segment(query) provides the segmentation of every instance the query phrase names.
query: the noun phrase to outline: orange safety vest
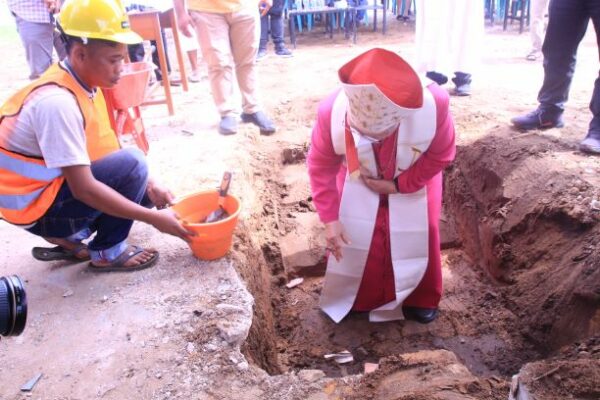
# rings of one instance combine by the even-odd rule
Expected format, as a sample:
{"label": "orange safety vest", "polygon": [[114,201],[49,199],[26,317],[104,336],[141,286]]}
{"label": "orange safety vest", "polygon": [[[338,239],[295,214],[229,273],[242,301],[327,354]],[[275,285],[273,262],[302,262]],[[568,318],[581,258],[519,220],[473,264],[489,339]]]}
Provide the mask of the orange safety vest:
{"label": "orange safety vest", "polygon": [[[33,223],[43,216],[52,204],[64,180],[61,168],[48,168],[42,158],[23,155],[0,147],[0,216],[11,223],[21,225]],[[18,92],[0,107],[0,135],[11,135],[10,123],[16,119],[28,97],[35,90],[46,85],[55,85],[65,88],[75,96],[82,114],[88,155],[91,161],[97,160],[119,149],[120,145],[114,132],[111,128],[105,101],[101,91],[97,91],[93,99],[90,99],[89,94],[67,70],[55,63],[42,76]]]}

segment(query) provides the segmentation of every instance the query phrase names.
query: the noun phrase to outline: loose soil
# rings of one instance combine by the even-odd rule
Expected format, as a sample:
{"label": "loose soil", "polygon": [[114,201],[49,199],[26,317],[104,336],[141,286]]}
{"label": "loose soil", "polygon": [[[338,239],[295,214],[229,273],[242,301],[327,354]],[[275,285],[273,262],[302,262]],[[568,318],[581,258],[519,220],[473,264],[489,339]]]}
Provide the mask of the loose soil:
{"label": "loose soil", "polygon": [[[160,235],[147,226],[136,224],[132,237],[138,242],[160,246],[163,257],[155,269],[126,276],[114,275],[99,277],[60,263],[44,266],[30,260],[27,249],[40,242],[3,224],[0,237],[10,252],[2,252],[0,274],[23,273],[34,303],[25,335],[3,341],[0,356],[6,363],[0,367],[0,397],[22,399],[17,387],[41,369],[46,375],[33,393],[43,398],[339,399],[506,399],[517,373],[519,384],[535,399],[600,399],[600,271],[600,214],[589,205],[600,198],[600,159],[579,154],[577,147],[587,128],[592,81],[597,74],[597,46],[593,34],[584,40],[563,129],[523,134],[509,129],[509,119],[533,107],[542,74],[541,64],[524,62],[529,38],[489,27],[482,66],[475,72],[472,97],[451,99],[458,147],[456,161],[445,173],[444,217],[442,222],[444,294],[438,319],[427,326],[405,321],[371,324],[363,314],[352,314],[339,324],[332,323],[317,307],[325,264],[322,229],[313,207],[304,162],[318,102],[337,86],[336,70],[344,61],[375,45],[398,51],[409,60],[414,57],[413,25],[390,20],[387,36],[362,28],[355,46],[337,32],[332,41],[319,29],[300,35],[293,59],[280,59],[271,54],[259,64],[265,109],[274,117],[279,131],[272,137],[260,137],[252,127],[243,126],[235,138],[218,137],[207,81],[191,86],[191,93],[176,92],[177,116],[168,118],[162,107],[146,107],[143,112],[151,144],[150,165],[179,195],[217,183],[224,168],[235,170],[233,189],[245,205],[229,257],[214,263],[194,261],[184,243]],[[18,42],[7,44],[16,56],[1,66],[3,76],[23,76],[24,58]],[[324,354],[349,350],[355,360],[342,366],[323,358]],[[23,81],[7,81],[0,90],[3,98]],[[297,276],[305,280],[291,290],[284,285]],[[379,365],[375,373],[363,374],[366,362]],[[240,287],[233,266],[252,297]]]}

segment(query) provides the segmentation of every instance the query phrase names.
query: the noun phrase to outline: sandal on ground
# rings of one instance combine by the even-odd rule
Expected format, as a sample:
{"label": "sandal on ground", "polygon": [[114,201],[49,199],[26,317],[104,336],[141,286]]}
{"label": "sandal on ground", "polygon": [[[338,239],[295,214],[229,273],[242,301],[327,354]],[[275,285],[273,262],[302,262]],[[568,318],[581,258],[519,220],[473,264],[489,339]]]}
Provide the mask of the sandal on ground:
{"label": "sandal on ground", "polygon": [[125,263],[133,257],[147,250],[141,247],[133,245],[129,245],[124,252],[120,254],[117,258],[110,263],[104,266],[100,266],[94,265],[91,261],[89,264],[88,269],[96,272],[125,272],[136,271],[148,268],[155,264],[159,257],[159,253],[157,252],[153,253],[151,258],[147,261],[133,266],[125,266]]}
{"label": "sandal on ground", "polygon": [[56,261],[60,260],[75,261],[88,261],[90,258],[89,254],[83,258],[78,256],[82,251],[87,249],[87,245],[83,244],[78,244],[73,250],[69,250],[61,246],[49,247],[33,247],[31,251],[33,257],[40,261]]}

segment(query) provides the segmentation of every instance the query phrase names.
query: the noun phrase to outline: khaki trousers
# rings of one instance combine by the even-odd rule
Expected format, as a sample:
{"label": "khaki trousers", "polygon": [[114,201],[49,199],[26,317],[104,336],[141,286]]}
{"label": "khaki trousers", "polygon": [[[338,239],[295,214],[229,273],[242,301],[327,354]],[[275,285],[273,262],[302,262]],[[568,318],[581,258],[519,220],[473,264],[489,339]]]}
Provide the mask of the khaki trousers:
{"label": "khaki trousers", "polygon": [[260,33],[260,16],[257,8],[249,8],[238,12],[221,14],[191,11],[191,16],[194,22],[202,54],[208,65],[208,72],[213,98],[218,111],[222,117],[234,113],[236,108],[234,104],[233,70],[235,66],[235,74],[242,99],[242,109],[244,113],[256,113],[259,109],[256,91],[256,57]]}

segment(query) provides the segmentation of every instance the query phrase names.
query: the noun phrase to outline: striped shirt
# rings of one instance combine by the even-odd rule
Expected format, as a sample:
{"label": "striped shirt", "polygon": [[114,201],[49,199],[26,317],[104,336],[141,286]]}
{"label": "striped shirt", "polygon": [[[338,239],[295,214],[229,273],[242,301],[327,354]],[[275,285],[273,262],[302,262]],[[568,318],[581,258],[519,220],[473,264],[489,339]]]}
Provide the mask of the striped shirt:
{"label": "striped shirt", "polygon": [[40,23],[51,23],[50,14],[43,0],[8,0],[8,6],[10,11],[21,19],[31,22]]}

